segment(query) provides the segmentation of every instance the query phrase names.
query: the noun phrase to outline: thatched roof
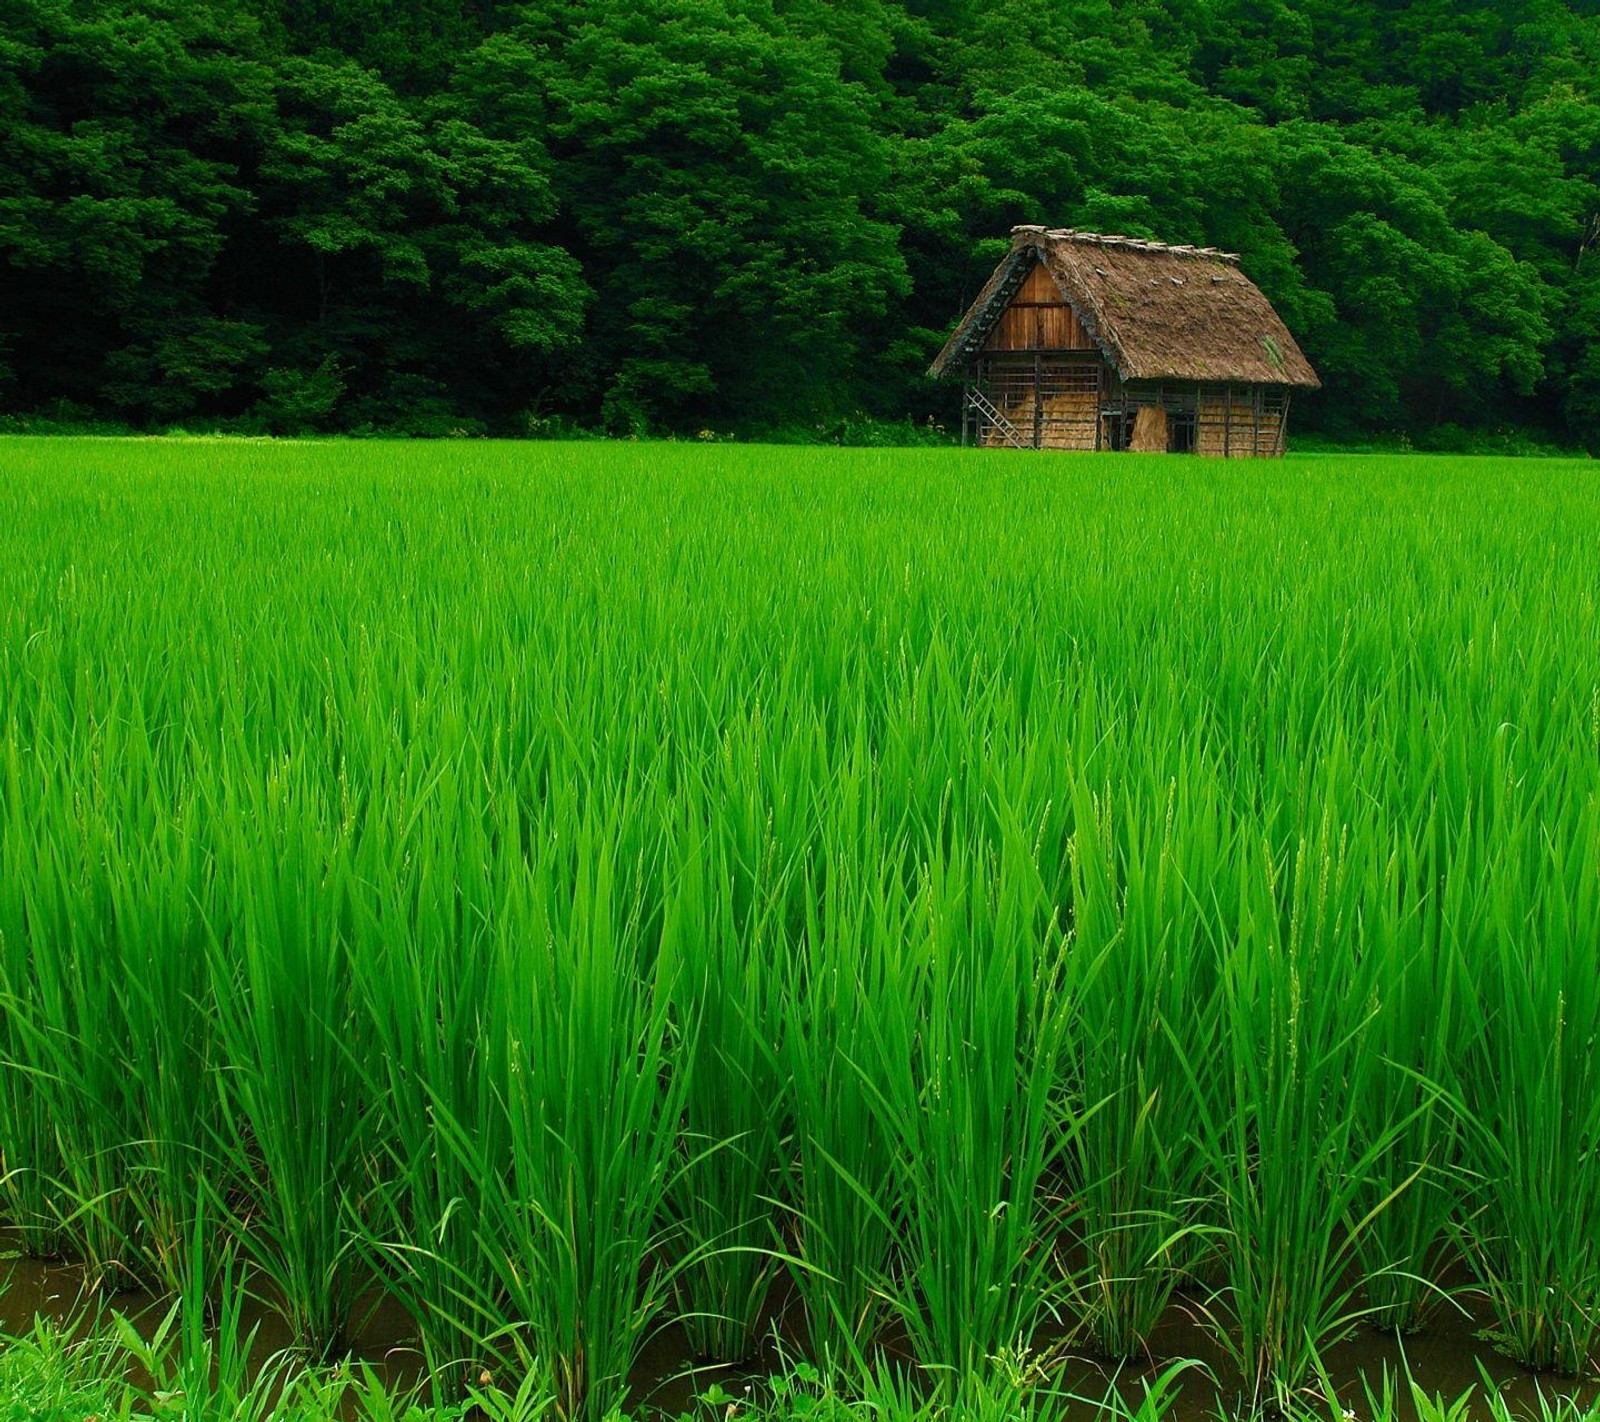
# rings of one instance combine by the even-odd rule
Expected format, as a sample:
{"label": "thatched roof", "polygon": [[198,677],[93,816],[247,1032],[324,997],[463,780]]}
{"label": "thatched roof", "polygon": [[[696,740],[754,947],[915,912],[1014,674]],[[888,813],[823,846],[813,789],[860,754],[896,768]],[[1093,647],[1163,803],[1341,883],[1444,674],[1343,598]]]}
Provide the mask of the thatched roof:
{"label": "thatched roof", "polygon": [[1208,248],[1173,246],[1127,237],[1029,226],[1013,228],[1011,248],[929,370],[935,376],[959,370],[975,356],[1035,263],[1042,262],[1098,347],[1124,380],[1164,379],[1249,383],[1316,389],[1321,382],[1263,294],[1239,269],[1237,255]]}

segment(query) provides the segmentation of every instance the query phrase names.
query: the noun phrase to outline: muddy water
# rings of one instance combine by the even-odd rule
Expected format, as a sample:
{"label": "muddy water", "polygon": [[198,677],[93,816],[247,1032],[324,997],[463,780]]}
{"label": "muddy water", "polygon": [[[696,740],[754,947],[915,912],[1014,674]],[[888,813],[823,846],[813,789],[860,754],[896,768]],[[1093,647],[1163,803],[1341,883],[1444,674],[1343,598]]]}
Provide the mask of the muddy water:
{"label": "muddy water", "polygon": [[[1362,1390],[1363,1374],[1377,1390],[1384,1367],[1398,1373],[1406,1368],[1428,1391],[1452,1400],[1470,1387],[1482,1388],[1480,1365],[1518,1411],[1536,1417],[1538,1393],[1572,1395],[1586,1402],[1600,1399],[1600,1376],[1572,1379],[1536,1378],[1499,1355],[1485,1337],[1491,1321],[1483,1300],[1458,1282],[1451,1292],[1456,1305],[1440,1304],[1426,1329],[1402,1340],[1364,1328],[1328,1350],[1323,1361],[1344,1405],[1357,1420],[1369,1417]],[[1113,1387],[1135,1406],[1145,1385],[1172,1358],[1191,1358],[1206,1366],[1187,1375],[1173,1422],[1213,1422],[1238,1394],[1238,1384],[1192,1304],[1180,1298],[1169,1310],[1151,1343],[1157,1361],[1140,1368],[1067,1353],[1060,1377],[1061,1390],[1085,1400],[1067,1406],[1064,1416],[1072,1422],[1097,1416],[1093,1402]],[[678,1327],[667,1325],[649,1340],[631,1379],[630,1410],[640,1418],[672,1418],[689,1408],[696,1393],[716,1384],[737,1397],[747,1387],[754,1389],[783,1356],[800,1357],[804,1346],[783,1297],[774,1295],[768,1341],[760,1357],[741,1367],[695,1365]],[[82,1319],[95,1305],[84,1299],[82,1271],[75,1266],[23,1258],[12,1240],[0,1232],[0,1330],[13,1334],[31,1329],[36,1313],[59,1320]],[[422,1365],[411,1320],[393,1301],[374,1294],[363,1300],[356,1319],[354,1357],[372,1365],[391,1386],[406,1387],[420,1380]],[[290,1341],[272,1309],[258,1304],[246,1311],[245,1328],[256,1329],[255,1354],[263,1360]],[[165,1304],[149,1295],[131,1292],[104,1304],[128,1315],[148,1335],[165,1312]],[[1410,1405],[1402,1405],[1400,1416],[1412,1420]]]}
{"label": "muddy water", "polygon": [[[9,1232],[0,1228],[0,1334],[13,1335],[29,1332],[39,1316],[70,1325],[79,1333],[91,1327],[98,1316],[107,1320],[113,1312],[124,1314],[147,1340],[153,1336],[171,1304],[140,1289],[103,1298],[86,1290],[83,1270],[75,1264],[34,1259],[23,1255]],[[360,1299],[355,1314],[355,1359],[369,1364],[392,1388],[408,1388],[419,1381],[424,1371],[411,1318],[392,1300],[374,1292]],[[251,1298],[243,1309],[243,1332],[255,1334],[251,1355],[258,1366],[287,1348],[291,1340],[279,1314],[268,1303]]]}

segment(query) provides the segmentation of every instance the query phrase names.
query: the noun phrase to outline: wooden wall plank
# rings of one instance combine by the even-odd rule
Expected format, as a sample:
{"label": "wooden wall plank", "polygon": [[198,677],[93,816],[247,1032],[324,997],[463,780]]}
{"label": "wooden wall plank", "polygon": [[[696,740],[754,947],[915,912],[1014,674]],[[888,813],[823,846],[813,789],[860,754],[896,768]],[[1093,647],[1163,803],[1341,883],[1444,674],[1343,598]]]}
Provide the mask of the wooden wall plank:
{"label": "wooden wall plank", "polygon": [[1090,350],[1094,347],[1071,305],[1064,300],[1053,279],[1042,265],[1035,265],[989,335],[983,347],[985,351]]}

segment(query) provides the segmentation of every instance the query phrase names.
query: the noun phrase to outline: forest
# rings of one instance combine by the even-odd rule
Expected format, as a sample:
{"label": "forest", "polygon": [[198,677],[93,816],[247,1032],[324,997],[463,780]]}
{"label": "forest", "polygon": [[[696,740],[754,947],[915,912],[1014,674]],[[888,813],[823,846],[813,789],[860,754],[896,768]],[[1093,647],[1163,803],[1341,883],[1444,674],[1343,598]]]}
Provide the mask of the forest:
{"label": "forest", "polygon": [[1595,0],[628,0],[0,0],[0,428],[534,436],[590,433],[815,440],[938,437],[957,403],[924,369],[1021,221],[1226,247],[1275,304],[1325,383],[1296,409],[1299,428],[1330,440],[1387,439],[1444,449],[1495,441],[1600,452],[1600,4]]}

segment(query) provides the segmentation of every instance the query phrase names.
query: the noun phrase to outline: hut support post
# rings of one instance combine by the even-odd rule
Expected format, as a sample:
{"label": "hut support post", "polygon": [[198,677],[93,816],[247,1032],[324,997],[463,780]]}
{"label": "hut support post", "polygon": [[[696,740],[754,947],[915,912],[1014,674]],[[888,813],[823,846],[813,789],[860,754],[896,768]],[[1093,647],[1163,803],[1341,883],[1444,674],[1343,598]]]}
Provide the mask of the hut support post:
{"label": "hut support post", "polygon": [[1043,397],[1042,365],[1040,354],[1036,351],[1034,355],[1033,372],[1033,417],[1032,446],[1036,451],[1042,447]]}
{"label": "hut support post", "polygon": [[1286,446],[1286,429],[1290,406],[1290,393],[1286,390],[1283,395],[1282,403],[1278,415],[1278,423],[1273,453],[1274,457],[1280,457],[1284,454]]}
{"label": "hut support post", "polygon": [[961,401],[961,447],[966,448],[969,443],[969,429],[971,406],[971,380],[969,376],[963,379]]}

